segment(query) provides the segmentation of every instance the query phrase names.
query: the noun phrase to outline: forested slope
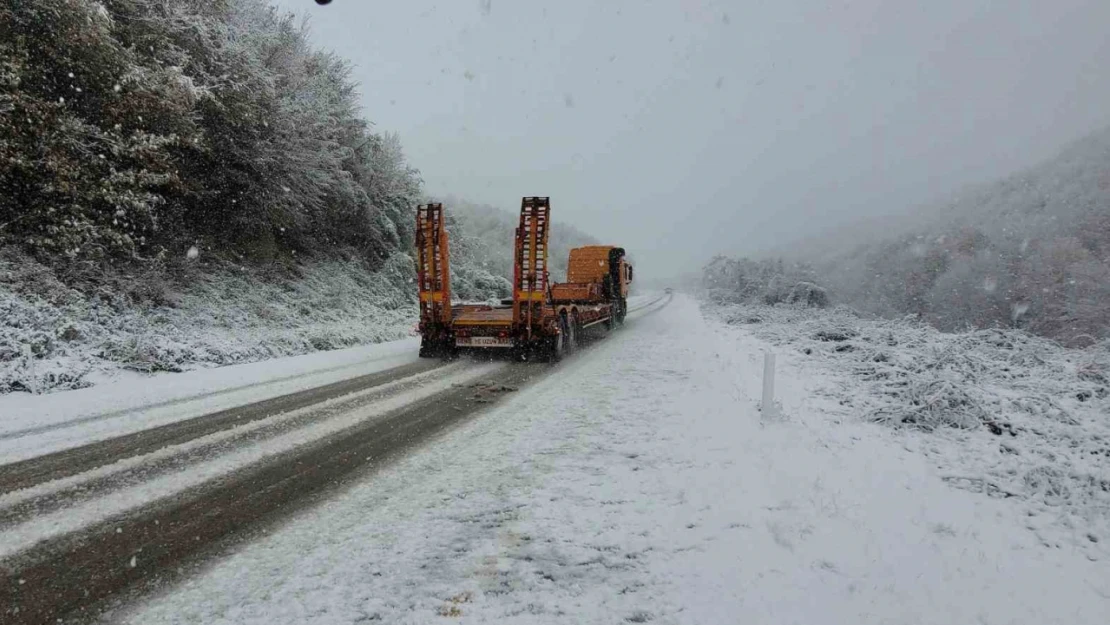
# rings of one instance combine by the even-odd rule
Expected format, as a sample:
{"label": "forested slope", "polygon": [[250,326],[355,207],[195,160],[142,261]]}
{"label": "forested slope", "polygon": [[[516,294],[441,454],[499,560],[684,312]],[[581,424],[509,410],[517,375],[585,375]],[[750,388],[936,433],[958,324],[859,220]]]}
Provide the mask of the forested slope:
{"label": "forested slope", "polygon": [[820,262],[818,268],[834,292],[847,302],[866,310],[885,314],[906,312],[919,314],[942,329],[1015,325],[1072,344],[1086,344],[1108,336],[1110,328],[1110,131],[1102,131],[1075,144],[1050,161],[997,182],[971,190],[926,214],[927,224],[896,238],[872,243]]}
{"label": "forested slope", "polygon": [[248,360],[404,335],[410,325],[412,209],[423,193],[418,172],[406,162],[397,137],[374,131],[362,112],[348,62],[311,46],[304,24],[258,0],[0,0],[0,313],[0,391],[78,387],[114,365],[149,372]]}
{"label": "forested slope", "polygon": [[[1072,145],[1050,161],[998,181],[970,189],[939,205],[924,206],[880,237],[873,233],[865,239],[836,236],[792,246],[781,280],[812,279],[827,288],[833,301],[884,316],[916,315],[943,330],[992,327],[1018,327],[1073,345],[1087,345],[1110,337],[1110,130],[1103,130]],[[748,273],[756,281],[769,282],[768,264],[751,264]],[[723,260],[718,259],[706,272],[709,285],[719,285]]]}
{"label": "forested slope", "polygon": [[[376,130],[364,115],[348,61],[312,47],[305,23],[259,0],[0,0],[0,392],[81,387],[122,369],[149,372],[228,364],[407,336],[415,323],[413,244],[414,206],[426,200],[419,173],[406,159],[397,136]],[[452,209],[456,295],[470,300],[507,296],[514,215]]]}
{"label": "forested slope", "polygon": [[52,263],[80,273],[114,261],[157,263],[167,254],[184,254],[191,245],[262,260],[347,246],[376,265],[410,243],[409,209],[420,194],[419,174],[405,162],[396,137],[375,132],[361,116],[348,62],[309,46],[307,31],[292,15],[280,14],[261,0],[2,0],[0,8],[0,164],[0,238]]}

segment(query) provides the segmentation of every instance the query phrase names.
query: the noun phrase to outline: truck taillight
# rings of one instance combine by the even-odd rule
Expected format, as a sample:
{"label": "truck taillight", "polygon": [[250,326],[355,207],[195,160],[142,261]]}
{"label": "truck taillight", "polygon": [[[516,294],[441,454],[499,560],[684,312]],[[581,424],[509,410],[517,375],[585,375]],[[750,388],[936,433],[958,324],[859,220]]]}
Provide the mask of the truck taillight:
{"label": "truck taillight", "polygon": [[460,329],[455,331],[456,336],[461,337],[468,337],[469,335],[469,331],[467,330]]}
{"label": "truck taillight", "polygon": [[508,332],[504,331],[500,331],[498,334],[498,337],[501,338],[507,338],[508,336]]}

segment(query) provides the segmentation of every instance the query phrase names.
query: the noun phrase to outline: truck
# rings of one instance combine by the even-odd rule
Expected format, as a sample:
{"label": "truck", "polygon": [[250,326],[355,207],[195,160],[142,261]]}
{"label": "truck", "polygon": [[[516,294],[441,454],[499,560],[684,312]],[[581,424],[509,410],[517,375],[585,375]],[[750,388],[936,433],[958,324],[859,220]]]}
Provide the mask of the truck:
{"label": "truck", "polygon": [[584,334],[597,326],[609,332],[624,323],[633,269],[623,248],[610,245],[585,246],[570,251],[566,283],[551,283],[548,268],[550,221],[550,197],[522,197],[519,225],[515,230],[512,297],[497,304],[452,303],[451,299],[448,240],[442,203],[422,205],[417,208],[416,247],[420,317],[420,357],[452,357],[462,350],[504,352],[515,359],[557,361],[577,349]]}

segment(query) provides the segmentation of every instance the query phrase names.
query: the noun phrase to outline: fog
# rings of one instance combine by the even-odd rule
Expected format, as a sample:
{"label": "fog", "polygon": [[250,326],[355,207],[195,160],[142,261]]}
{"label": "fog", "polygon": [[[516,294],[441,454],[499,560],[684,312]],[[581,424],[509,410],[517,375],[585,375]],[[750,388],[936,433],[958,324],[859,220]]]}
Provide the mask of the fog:
{"label": "fog", "polygon": [[757,254],[858,218],[906,211],[971,183],[986,181],[1040,161],[1067,143],[1110,122],[1110,77],[1100,62],[1110,57],[1110,4],[1102,0],[911,0],[617,1],[613,0],[381,2],[337,0],[322,8],[310,0],[277,0],[278,6],[310,15],[315,40],[354,62],[367,117],[381,130],[398,132],[412,163],[422,171],[428,192],[513,208],[522,195],[552,195],[555,227],[566,221],[634,253],[643,273],[670,274],[695,268],[714,253]]}

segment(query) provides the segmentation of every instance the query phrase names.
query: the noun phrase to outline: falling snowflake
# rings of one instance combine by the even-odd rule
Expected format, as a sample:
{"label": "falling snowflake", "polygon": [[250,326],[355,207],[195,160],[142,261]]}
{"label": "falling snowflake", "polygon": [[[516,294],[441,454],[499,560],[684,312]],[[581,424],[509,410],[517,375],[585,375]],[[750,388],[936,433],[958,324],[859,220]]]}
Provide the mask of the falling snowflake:
{"label": "falling snowflake", "polygon": [[187,252],[187,260],[195,260],[199,255],[199,249],[194,245],[189,248]]}
{"label": "falling snowflake", "polygon": [[137,556],[133,555],[131,559],[129,564],[131,568],[135,568],[137,564]]}

